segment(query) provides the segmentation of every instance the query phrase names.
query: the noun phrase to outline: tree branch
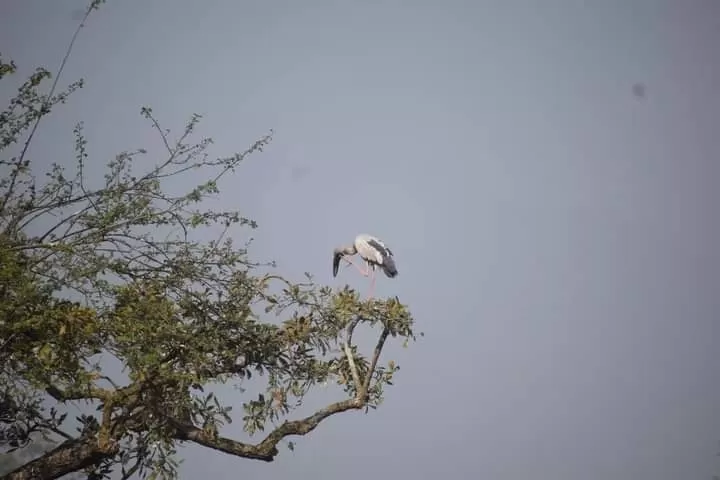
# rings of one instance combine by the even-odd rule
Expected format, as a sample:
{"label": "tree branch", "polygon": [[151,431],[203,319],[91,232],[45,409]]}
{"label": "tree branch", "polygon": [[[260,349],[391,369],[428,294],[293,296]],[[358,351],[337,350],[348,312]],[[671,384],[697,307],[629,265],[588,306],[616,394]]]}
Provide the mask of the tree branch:
{"label": "tree branch", "polygon": [[[76,29],[68,46],[62,61],[47,96],[47,102],[44,101],[43,108],[47,108],[52,102],[55,91],[59,80],[75,44],[77,38],[83,26],[93,9],[92,4],[86,11],[82,20]],[[16,163],[17,166],[22,165],[37,128],[44,114],[38,116],[35,120],[25,143]],[[11,175],[11,181],[7,192],[0,205],[0,212],[4,212],[6,206],[8,201],[12,196],[14,192],[15,186],[20,170],[16,168]]]}
{"label": "tree branch", "polygon": [[358,372],[357,367],[354,361],[354,356],[351,348],[349,342],[346,342],[343,348],[346,356],[348,360],[349,366],[355,387],[358,391],[361,387],[361,384]]}
{"label": "tree branch", "polygon": [[356,317],[347,327],[347,341],[344,346],[356,386],[356,396],[346,400],[333,403],[309,416],[299,420],[287,421],[272,431],[263,441],[254,445],[236,441],[225,437],[217,436],[193,425],[179,422],[175,419],[170,419],[177,430],[175,436],[178,440],[194,442],[202,446],[240,457],[260,460],[268,462],[273,461],[278,453],[277,444],[286,437],[292,435],[306,435],[315,429],[325,419],[333,415],[351,410],[357,410],[362,408],[367,404],[370,382],[390,330],[387,325],[383,330],[375,347],[373,357],[365,380],[361,384],[350,346],[354,329],[360,321],[360,317]]}
{"label": "tree branch", "polygon": [[271,462],[278,453],[277,445],[284,437],[292,435],[306,435],[312,431],[325,419],[333,415],[347,411],[361,409],[365,402],[359,397],[334,403],[303,419],[292,421],[286,421],[274,430],[262,441],[254,446],[223,437],[215,436],[197,427],[191,425],[175,423],[177,430],[176,439],[190,441],[200,445],[229,454],[241,457]]}
{"label": "tree branch", "polygon": [[376,367],[383,348],[385,342],[391,330],[386,326],[385,326],[379,338],[374,351],[373,357],[364,382],[363,389],[366,394],[369,391],[370,383]]}
{"label": "tree branch", "polygon": [[88,386],[87,389],[73,389],[64,391],[52,384],[48,384],[45,391],[58,402],[64,402],[85,399],[94,399],[104,401],[111,397],[111,393],[107,390],[92,386]]}
{"label": "tree branch", "polygon": [[56,479],[68,474],[96,465],[104,459],[110,457],[116,453],[117,446],[113,446],[107,449],[102,449],[94,438],[85,437],[66,441],[48,453],[22,466],[0,478],[0,480],[35,480],[40,479],[49,480]]}
{"label": "tree branch", "polygon": [[343,346],[345,354],[348,360],[350,370],[356,390],[359,394],[362,385],[358,373],[357,367],[354,361],[354,357],[351,346],[352,344],[352,337],[355,328],[358,324],[360,320],[360,316],[358,316],[350,322],[347,328],[347,340]]}
{"label": "tree branch", "polygon": [[142,462],[141,458],[137,458],[135,463],[134,464],[130,469],[126,470],[125,471],[123,467],[123,475],[121,479],[122,480],[128,480],[138,471],[140,467]]}
{"label": "tree branch", "polygon": [[60,429],[56,427],[51,427],[50,429],[51,431],[67,440],[71,440],[74,438],[73,437]]}

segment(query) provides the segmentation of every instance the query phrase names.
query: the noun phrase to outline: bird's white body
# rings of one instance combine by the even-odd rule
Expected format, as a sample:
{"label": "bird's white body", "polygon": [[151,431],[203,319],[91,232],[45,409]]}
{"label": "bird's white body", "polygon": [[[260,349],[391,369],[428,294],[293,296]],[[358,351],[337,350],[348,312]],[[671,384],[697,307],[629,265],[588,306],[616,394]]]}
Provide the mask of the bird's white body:
{"label": "bird's white body", "polygon": [[359,256],[371,265],[373,269],[377,266],[382,266],[385,262],[385,258],[392,257],[392,253],[388,247],[378,238],[367,234],[360,234],[355,238],[354,245]]}

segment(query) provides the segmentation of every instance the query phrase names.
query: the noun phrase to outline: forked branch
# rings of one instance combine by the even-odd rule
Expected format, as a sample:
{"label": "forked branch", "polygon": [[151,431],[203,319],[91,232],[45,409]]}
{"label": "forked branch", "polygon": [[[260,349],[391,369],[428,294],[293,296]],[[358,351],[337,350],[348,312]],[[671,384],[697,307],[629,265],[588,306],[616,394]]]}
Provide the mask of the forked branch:
{"label": "forked branch", "polygon": [[232,455],[269,462],[273,461],[278,453],[277,445],[284,437],[292,435],[306,435],[316,428],[325,418],[345,411],[361,409],[365,403],[355,398],[337,402],[319,410],[312,415],[299,420],[285,422],[274,430],[260,443],[253,445],[237,441],[224,437],[213,435],[195,426],[176,424],[177,430],[176,439],[191,441],[200,445]]}
{"label": "forked branch", "polygon": [[177,430],[176,438],[180,440],[191,441],[202,446],[240,457],[255,459],[269,462],[273,461],[278,453],[277,444],[286,437],[293,435],[306,435],[315,429],[325,419],[336,414],[352,410],[358,410],[365,407],[369,399],[368,394],[372,377],[389,331],[388,327],[384,328],[375,347],[371,364],[364,382],[360,382],[359,375],[353,358],[351,342],[353,331],[360,321],[359,316],[349,324],[347,330],[347,340],[344,346],[356,388],[356,393],[354,397],[331,404],[302,419],[284,422],[270,433],[259,443],[254,445],[211,434],[200,428],[194,426],[173,421]]}

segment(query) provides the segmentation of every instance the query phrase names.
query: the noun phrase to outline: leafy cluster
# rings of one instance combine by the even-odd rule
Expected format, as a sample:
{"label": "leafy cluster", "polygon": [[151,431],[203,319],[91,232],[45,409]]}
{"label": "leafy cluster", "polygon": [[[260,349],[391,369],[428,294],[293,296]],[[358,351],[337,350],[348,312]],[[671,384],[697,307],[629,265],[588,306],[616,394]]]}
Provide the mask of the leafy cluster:
{"label": "leafy cluster", "polygon": [[[293,282],[275,273],[273,264],[250,261],[247,241],[238,246],[234,240],[258,226],[239,212],[202,208],[205,200],[218,194],[222,178],[233,173],[244,159],[268,145],[273,133],[258,140],[243,152],[220,158],[210,157],[211,139],[191,141],[201,117],[194,115],[175,139],[146,107],[140,111],[164,147],[164,157],[154,162],[143,149],[121,152],[109,161],[104,179],[91,179],[86,173],[88,154],[82,123],[74,128],[76,159],[65,164],[35,165],[25,154],[39,121],[83,85],[80,80],[59,93],[40,93],[51,73],[41,69],[32,74],[0,116],[0,452],[26,447],[37,434],[62,441],[56,448],[2,478],[53,478],[83,470],[92,478],[103,478],[118,468],[126,479],[135,474],[157,478],[172,478],[176,475],[178,443],[189,442],[241,457],[270,461],[278,454],[277,444],[287,436],[308,434],[326,417],[345,411],[377,407],[399,367],[393,362],[380,366],[379,357],[388,336],[414,340],[412,316],[397,299],[363,300],[349,287],[339,291],[315,284],[309,273],[303,282]],[[232,421],[233,405],[225,405],[207,388],[219,383],[242,384],[261,373],[264,384],[261,394],[241,398],[245,431],[250,435],[270,430],[258,444],[248,444],[221,436],[222,425]],[[315,386],[333,381],[344,389],[345,397],[300,420],[286,420]],[[362,323],[380,327],[378,342],[365,356],[352,341],[353,331]],[[83,400],[96,406],[95,412],[77,417],[80,425],[74,434],[65,430],[65,404]],[[179,179],[207,179],[182,193],[170,194],[166,185]],[[106,370],[110,360],[121,362],[128,374],[112,379]],[[0,58],[0,79],[15,72],[17,66]]]}

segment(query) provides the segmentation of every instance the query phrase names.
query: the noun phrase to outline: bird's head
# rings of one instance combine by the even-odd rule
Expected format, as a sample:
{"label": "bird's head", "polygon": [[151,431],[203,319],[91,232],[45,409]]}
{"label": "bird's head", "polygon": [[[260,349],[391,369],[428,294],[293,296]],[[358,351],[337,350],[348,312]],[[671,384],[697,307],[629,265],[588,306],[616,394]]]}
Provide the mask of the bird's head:
{"label": "bird's head", "polygon": [[342,249],[338,248],[335,248],[333,254],[333,277],[336,277],[338,272],[339,268],[340,261],[344,254]]}

